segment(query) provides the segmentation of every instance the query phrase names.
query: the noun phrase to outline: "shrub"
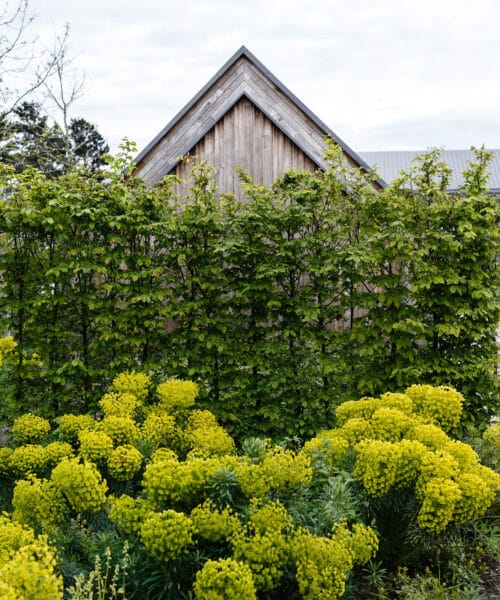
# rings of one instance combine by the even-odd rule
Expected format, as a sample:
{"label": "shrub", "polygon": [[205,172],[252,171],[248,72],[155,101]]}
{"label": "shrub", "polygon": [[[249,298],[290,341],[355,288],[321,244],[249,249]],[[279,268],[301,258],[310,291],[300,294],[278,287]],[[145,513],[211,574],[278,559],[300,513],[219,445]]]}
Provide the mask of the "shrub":
{"label": "shrub", "polygon": [[141,468],[143,460],[143,456],[137,449],[130,445],[123,445],[115,448],[108,457],[107,463],[109,474],[116,479],[124,481],[131,479],[136,475]]}
{"label": "shrub", "polygon": [[99,465],[104,465],[107,461],[113,449],[113,440],[108,434],[103,431],[81,431],[78,436],[80,444],[79,453],[84,460],[93,462]]}
{"label": "shrub", "polygon": [[26,414],[14,420],[12,428],[12,434],[15,440],[21,444],[37,443],[44,439],[49,433],[51,429],[49,421],[41,417],[30,414]]}
{"label": "shrub", "polygon": [[250,568],[245,564],[237,561],[231,558],[226,559],[212,560],[207,561],[202,569],[196,575],[196,579],[193,588],[197,598],[200,600],[256,600],[257,597]]}
{"label": "shrub", "polygon": [[176,379],[171,379],[159,384],[156,389],[159,400],[160,407],[170,414],[174,414],[180,411],[190,408],[194,403],[199,392],[199,388],[197,384],[191,381]]}
{"label": "shrub", "polygon": [[179,554],[187,551],[186,548],[192,541],[192,534],[193,528],[192,521],[182,513],[171,510],[167,510],[160,512],[152,512],[146,516],[141,526],[139,534],[141,540],[148,552],[152,554],[158,560],[167,562],[176,558]]}
{"label": "shrub", "polygon": [[148,397],[149,387],[151,384],[151,378],[143,373],[124,372],[119,374],[113,379],[112,387],[122,394],[133,394],[137,399],[140,404]]}
{"label": "shrub", "polygon": [[95,513],[103,509],[106,498],[107,484],[102,478],[96,467],[91,463],[81,463],[78,458],[70,459],[65,458],[53,470],[51,476],[51,480],[54,484],[65,496],[71,508],[77,513],[84,512]]}
{"label": "shrub", "polygon": [[11,599],[20,600],[26,598],[33,600],[62,600],[63,596],[62,577],[55,572],[56,561],[55,552],[48,544],[45,536],[35,537],[33,531],[18,524],[14,524],[5,516],[0,516],[0,590],[3,600]]}

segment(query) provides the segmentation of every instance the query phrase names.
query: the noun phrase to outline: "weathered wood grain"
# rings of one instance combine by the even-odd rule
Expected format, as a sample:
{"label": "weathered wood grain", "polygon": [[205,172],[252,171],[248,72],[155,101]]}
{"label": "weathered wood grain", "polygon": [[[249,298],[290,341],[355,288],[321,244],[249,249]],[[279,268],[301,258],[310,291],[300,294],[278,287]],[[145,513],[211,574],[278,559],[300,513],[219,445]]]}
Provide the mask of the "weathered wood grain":
{"label": "weathered wood grain", "polygon": [[[238,178],[234,172],[238,166],[251,174],[255,184],[270,186],[275,179],[291,168],[314,170],[318,167],[289,139],[246,98],[242,98],[189,152],[190,160],[178,163],[170,172],[186,180],[193,160],[210,162],[216,169],[215,182],[221,191],[233,191],[239,199],[241,194]],[[176,187],[177,192],[184,196],[189,188],[184,184]]]}

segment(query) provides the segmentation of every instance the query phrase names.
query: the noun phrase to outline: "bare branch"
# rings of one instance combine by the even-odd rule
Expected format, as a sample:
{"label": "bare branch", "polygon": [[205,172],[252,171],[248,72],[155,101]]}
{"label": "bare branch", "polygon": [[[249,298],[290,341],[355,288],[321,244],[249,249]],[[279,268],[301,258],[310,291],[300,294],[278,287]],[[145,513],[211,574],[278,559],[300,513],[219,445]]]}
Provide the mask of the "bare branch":
{"label": "bare branch", "polygon": [[42,87],[51,75],[64,52],[67,36],[67,27],[62,37],[58,37],[51,52],[41,47],[37,37],[31,34],[29,29],[34,17],[28,14],[29,0],[19,0],[13,9],[7,2],[0,16],[0,116],[5,116],[11,113],[16,106]]}
{"label": "bare branch", "polygon": [[77,69],[73,68],[73,57],[68,57],[68,52],[67,43],[69,35],[69,25],[66,25],[64,33],[61,37],[57,38],[53,52],[51,54],[53,67],[49,77],[45,80],[43,85],[48,99],[61,114],[63,132],[68,135],[69,127],[69,111],[71,106],[83,95],[85,84],[85,74]]}

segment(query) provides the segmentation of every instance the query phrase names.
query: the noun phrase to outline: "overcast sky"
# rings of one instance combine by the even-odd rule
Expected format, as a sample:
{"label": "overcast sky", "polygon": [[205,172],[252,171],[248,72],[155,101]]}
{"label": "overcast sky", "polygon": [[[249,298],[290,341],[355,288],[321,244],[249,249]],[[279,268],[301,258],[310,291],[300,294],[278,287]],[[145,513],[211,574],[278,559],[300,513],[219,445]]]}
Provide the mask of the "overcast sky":
{"label": "overcast sky", "polygon": [[73,112],[95,123],[114,150],[123,136],[136,141],[142,149],[240,47],[244,44],[269,70],[355,151],[410,149],[425,149],[433,145],[453,149],[485,144],[491,148],[500,148],[500,0],[155,0],[29,0],[35,18],[32,27],[46,43],[69,22],[71,30],[69,48],[75,57],[74,65],[86,72],[86,90]]}

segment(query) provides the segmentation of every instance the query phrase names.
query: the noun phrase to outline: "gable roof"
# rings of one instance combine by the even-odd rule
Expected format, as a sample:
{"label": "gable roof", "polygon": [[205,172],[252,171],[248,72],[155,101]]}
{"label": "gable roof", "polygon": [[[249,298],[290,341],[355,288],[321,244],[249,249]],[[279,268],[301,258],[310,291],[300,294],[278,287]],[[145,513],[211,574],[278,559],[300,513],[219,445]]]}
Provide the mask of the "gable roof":
{"label": "gable roof", "polygon": [[[410,167],[413,159],[425,151],[372,151],[358,153],[368,164],[377,169],[384,181],[391,182],[399,176],[401,171]],[[475,161],[474,153],[470,150],[443,150],[442,158],[449,166],[452,170],[452,174],[450,182],[450,190],[456,190],[465,183],[462,174],[467,167],[470,161]],[[488,169],[490,176],[488,183],[491,192],[495,193],[500,192],[500,149],[488,150],[492,153],[493,157]]]}
{"label": "gable roof", "polygon": [[[179,160],[198,144],[224,115],[242,99],[246,98],[258,109],[318,167],[322,169],[326,167],[323,158],[325,137],[330,137],[341,147],[348,163],[353,166],[369,171],[371,167],[314,114],[267,69],[246,47],[242,46],[209,81],[136,157],[137,174],[154,184],[174,169]],[[379,186],[385,186],[383,180],[377,180]]]}

